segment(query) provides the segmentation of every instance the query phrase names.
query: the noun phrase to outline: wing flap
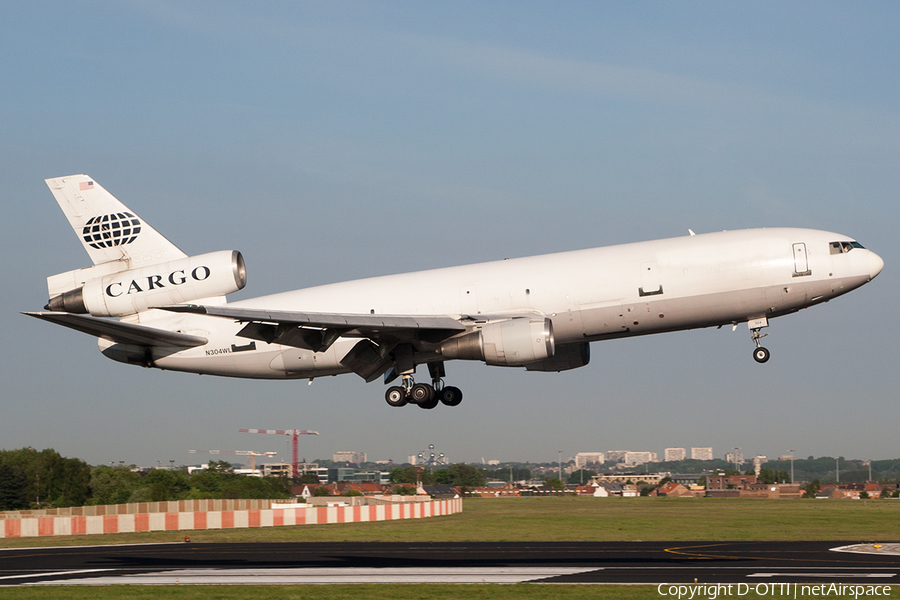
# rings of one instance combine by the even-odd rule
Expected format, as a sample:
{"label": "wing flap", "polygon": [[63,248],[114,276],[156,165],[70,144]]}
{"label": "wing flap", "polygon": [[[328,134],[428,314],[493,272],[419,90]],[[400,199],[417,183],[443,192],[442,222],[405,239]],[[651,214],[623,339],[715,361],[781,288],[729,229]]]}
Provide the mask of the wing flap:
{"label": "wing flap", "polygon": [[358,337],[370,339],[379,344],[395,344],[402,341],[420,341],[435,343],[466,331],[466,327],[457,320],[445,315],[388,315],[321,313],[242,308],[229,306],[180,305],[160,308],[174,312],[186,312],[228,318],[249,324],[238,334],[242,337],[292,346],[323,353],[338,337]]}
{"label": "wing flap", "polygon": [[117,321],[61,312],[24,312],[23,314],[73,329],[97,337],[109,340],[115,343],[157,347],[172,347],[189,348],[208,344],[207,338]]}

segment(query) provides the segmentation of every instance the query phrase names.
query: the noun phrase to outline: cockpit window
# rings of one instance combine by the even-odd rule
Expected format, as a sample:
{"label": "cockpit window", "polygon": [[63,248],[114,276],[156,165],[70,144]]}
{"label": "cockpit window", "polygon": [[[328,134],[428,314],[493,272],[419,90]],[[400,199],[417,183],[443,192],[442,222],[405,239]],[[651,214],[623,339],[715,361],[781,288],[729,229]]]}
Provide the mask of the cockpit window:
{"label": "cockpit window", "polygon": [[830,254],[834,255],[835,254],[847,253],[856,248],[860,249],[864,248],[861,244],[855,241],[839,241],[829,243]]}

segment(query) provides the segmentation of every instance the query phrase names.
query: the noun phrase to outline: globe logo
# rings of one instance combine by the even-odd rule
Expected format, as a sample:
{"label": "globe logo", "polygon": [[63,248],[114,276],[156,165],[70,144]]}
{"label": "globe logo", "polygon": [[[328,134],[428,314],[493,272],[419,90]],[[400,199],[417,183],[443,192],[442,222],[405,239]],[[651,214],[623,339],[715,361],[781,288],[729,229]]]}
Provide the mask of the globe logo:
{"label": "globe logo", "polygon": [[98,216],[90,218],[86,223],[83,229],[83,240],[95,249],[102,249],[132,243],[141,231],[141,223],[139,219],[129,212],[122,212]]}

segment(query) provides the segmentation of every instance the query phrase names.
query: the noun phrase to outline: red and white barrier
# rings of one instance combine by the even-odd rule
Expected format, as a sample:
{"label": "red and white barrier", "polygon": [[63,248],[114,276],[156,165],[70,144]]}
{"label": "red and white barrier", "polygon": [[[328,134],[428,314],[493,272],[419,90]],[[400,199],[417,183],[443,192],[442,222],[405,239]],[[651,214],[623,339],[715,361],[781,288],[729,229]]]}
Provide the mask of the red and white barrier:
{"label": "red and white barrier", "polygon": [[449,499],[424,502],[355,506],[311,506],[280,508],[275,503],[271,509],[122,514],[95,516],[50,516],[0,520],[0,538],[98,534],[155,531],[200,530],[364,522],[425,518],[462,512],[462,499]]}

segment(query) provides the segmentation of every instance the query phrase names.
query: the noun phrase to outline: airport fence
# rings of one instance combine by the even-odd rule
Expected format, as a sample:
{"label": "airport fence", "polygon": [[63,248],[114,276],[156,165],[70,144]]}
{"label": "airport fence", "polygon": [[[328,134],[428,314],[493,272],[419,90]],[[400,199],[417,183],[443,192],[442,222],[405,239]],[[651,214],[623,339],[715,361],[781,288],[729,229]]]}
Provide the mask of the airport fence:
{"label": "airport fence", "polygon": [[[19,511],[4,514],[0,521],[0,538],[76,535],[158,531],[199,530],[365,522],[423,518],[460,513],[462,509],[462,499],[448,499],[349,506],[339,501],[323,506],[299,504],[285,505],[266,500],[202,500],[85,507],[77,507],[44,511]],[[49,513],[63,510],[69,514],[25,514],[30,513]]]}

